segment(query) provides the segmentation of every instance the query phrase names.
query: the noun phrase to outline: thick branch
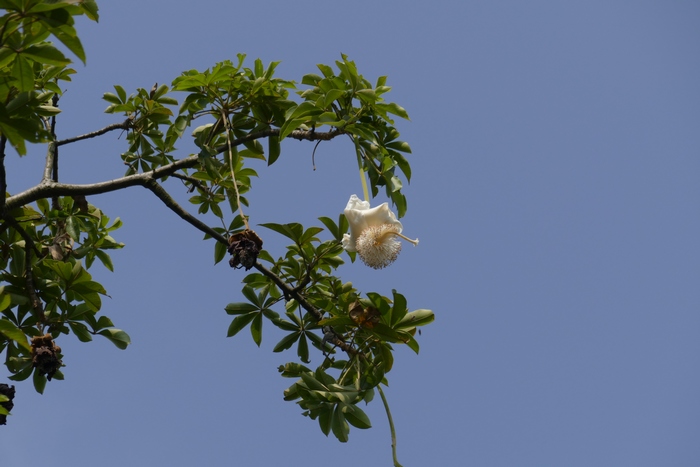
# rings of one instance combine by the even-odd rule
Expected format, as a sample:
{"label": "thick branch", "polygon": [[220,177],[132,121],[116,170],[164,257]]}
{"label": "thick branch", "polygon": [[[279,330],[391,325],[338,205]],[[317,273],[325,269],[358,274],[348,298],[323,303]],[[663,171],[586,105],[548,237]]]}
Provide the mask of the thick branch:
{"label": "thick branch", "polygon": [[[11,209],[53,196],[92,195],[116,191],[132,186],[144,186],[146,180],[150,178],[157,179],[171,175],[179,170],[197,165],[199,161],[199,155],[194,155],[158,168],[150,172],[127,176],[117,179],[91,184],[65,184],[52,181],[45,179],[38,185],[23,192],[8,198],[6,202],[6,208]],[[295,139],[312,141],[321,140],[330,140],[343,133],[339,131],[333,131],[322,133],[313,131],[295,130],[288,136]],[[280,134],[278,129],[269,129],[240,138],[231,142],[232,146],[237,146],[247,142]],[[129,125],[126,123],[116,124],[94,133],[85,136],[57,142],[52,144],[60,145],[88,137],[92,137],[105,133],[110,129],[121,128]],[[226,145],[216,149],[222,152],[228,149]],[[44,176],[46,176],[49,164],[48,160]]]}
{"label": "thick branch", "polygon": [[55,163],[56,161],[57,147],[55,142],[50,142],[48,146],[42,182],[52,181],[53,179]]}
{"label": "thick branch", "polygon": [[91,184],[67,184],[50,181],[43,182],[36,186],[16,195],[7,198],[6,208],[11,209],[53,196],[94,195],[116,191],[133,186],[144,186],[148,179],[158,179],[168,176],[181,169],[195,166],[199,160],[198,156],[192,156],[177,161],[149,172],[131,175],[117,179]]}
{"label": "thick branch", "polygon": [[120,129],[122,130],[126,130],[130,128],[133,122],[132,118],[127,118],[124,122],[120,123],[112,124],[99,130],[89,133],[71,138],[66,139],[57,141],[56,143],[58,146],[96,137],[102,135],[111,131]]}

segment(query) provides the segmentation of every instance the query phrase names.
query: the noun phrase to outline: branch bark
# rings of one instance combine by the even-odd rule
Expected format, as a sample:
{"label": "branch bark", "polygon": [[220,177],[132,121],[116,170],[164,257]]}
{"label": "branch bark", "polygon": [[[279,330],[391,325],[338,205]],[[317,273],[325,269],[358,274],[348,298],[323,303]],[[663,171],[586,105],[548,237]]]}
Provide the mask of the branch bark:
{"label": "branch bark", "polygon": [[75,137],[57,141],[55,145],[59,146],[79,141],[96,137],[117,129],[126,130],[130,128],[133,122],[132,118],[127,118],[124,122],[108,125],[108,126],[96,131]]}
{"label": "branch bark", "polygon": [[227,239],[207,225],[189,213],[177,203],[157,181],[153,178],[149,178],[145,180],[142,186],[148,189],[153,193],[170,209],[187,222],[199,230],[207,234],[216,240],[228,246],[228,242]]}
{"label": "branch bark", "polygon": [[[126,176],[118,179],[90,184],[64,184],[50,180],[49,159],[50,155],[47,155],[47,163],[44,174],[45,178],[40,184],[16,195],[6,199],[6,209],[12,209],[45,198],[56,196],[82,195],[86,196],[111,192],[132,186],[143,186],[148,179],[159,179],[171,175],[181,169],[193,167],[199,163],[199,155],[194,155],[187,158],[178,160],[149,172]],[[294,139],[311,141],[324,140],[330,140],[344,133],[340,131],[319,132],[302,130],[295,130],[288,136]],[[279,134],[279,129],[270,129],[247,135],[231,142],[231,146],[238,146],[247,142]],[[93,136],[83,135],[85,136],[61,141],[52,144],[59,145]],[[217,152],[221,153],[227,150],[227,145],[217,148]],[[94,133],[94,136],[105,133],[110,130],[103,129]],[[48,180],[45,176],[49,173]]]}
{"label": "branch bark", "polygon": [[0,137],[0,215],[4,218],[6,210],[6,199],[7,187],[6,174],[4,162],[5,156],[5,151],[7,139],[3,134]]}

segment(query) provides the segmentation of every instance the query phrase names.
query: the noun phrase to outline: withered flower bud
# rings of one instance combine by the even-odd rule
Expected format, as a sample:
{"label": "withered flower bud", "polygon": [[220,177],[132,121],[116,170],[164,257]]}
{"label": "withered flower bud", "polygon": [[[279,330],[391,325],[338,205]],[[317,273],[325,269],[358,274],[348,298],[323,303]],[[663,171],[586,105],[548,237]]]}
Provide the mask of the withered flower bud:
{"label": "withered flower bud", "polygon": [[255,232],[249,229],[243,231],[232,235],[228,239],[229,244],[228,251],[232,256],[229,262],[230,266],[234,268],[244,267],[246,271],[253,267],[261,250],[263,242]]}
{"label": "withered flower bud", "polygon": [[359,326],[369,328],[373,328],[380,320],[380,313],[375,307],[363,307],[360,301],[355,301],[351,306],[349,312],[350,318]]}
{"label": "withered flower bud", "polygon": [[48,380],[50,381],[58,369],[63,365],[60,356],[61,348],[55,344],[51,335],[47,333],[44,336],[32,337],[31,342],[31,350],[33,367],[37,368],[40,373],[45,374]]}

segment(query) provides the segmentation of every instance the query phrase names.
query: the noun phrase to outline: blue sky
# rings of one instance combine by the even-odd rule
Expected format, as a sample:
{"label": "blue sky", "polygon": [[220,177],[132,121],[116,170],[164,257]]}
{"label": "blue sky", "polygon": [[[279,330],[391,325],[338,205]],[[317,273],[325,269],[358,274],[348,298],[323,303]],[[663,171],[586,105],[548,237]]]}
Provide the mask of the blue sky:
{"label": "blue sky", "polygon": [[[554,1],[376,2],[204,2],[124,0],[100,3],[101,23],[79,22],[88,58],[61,101],[60,138],[84,133],[119,120],[105,114],[101,95],[119,83],[129,90],[169,82],[185,69],[203,69],[242,52],[266,62],[280,59],[279,76],[296,80],[346,53],[370,81],[388,74],[392,100],[407,108],[412,121],[398,123],[403,139],[411,143],[413,174],[403,232],[422,241],[416,249],[407,245],[395,265],[378,272],[353,263],[340,271],[363,291],[404,292],[411,308],[433,308],[437,318],[420,336],[421,355],[399,348],[387,393],[397,426],[399,457],[404,466],[695,466],[700,462],[700,245],[700,86],[700,4],[688,1]],[[367,407],[374,428],[352,431],[347,445],[323,436],[317,425],[280,396],[291,381],[279,378],[276,368],[294,357],[270,352],[279,337],[268,325],[259,350],[246,333],[227,340],[225,304],[240,300],[241,272],[213,262],[213,246],[141,188],[89,200],[126,224],[114,236],[128,246],[114,253],[115,274],[96,266],[90,271],[108,288],[102,311],[131,334],[133,345],[121,352],[103,339],[87,344],[64,338],[57,343],[63,348],[66,380],[50,382],[43,396],[34,393],[30,382],[18,384],[14,413],[0,435],[2,466],[26,465],[41,456],[54,465],[88,466],[291,465],[322,466],[391,465],[389,430],[379,400]],[[313,172],[310,144],[285,140],[281,160],[269,169],[260,164],[247,212],[253,223],[300,221],[311,226],[319,216],[337,216],[352,193],[361,193],[352,146],[340,141],[319,146]],[[119,177],[125,170],[119,156],[126,144],[115,135],[61,150],[61,179],[83,183]],[[9,191],[15,194],[40,180],[44,148],[36,148],[25,158],[7,157]],[[274,257],[283,253],[283,242],[258,227]],[[188,195],[173,182],[170,189],[183,201]]]}

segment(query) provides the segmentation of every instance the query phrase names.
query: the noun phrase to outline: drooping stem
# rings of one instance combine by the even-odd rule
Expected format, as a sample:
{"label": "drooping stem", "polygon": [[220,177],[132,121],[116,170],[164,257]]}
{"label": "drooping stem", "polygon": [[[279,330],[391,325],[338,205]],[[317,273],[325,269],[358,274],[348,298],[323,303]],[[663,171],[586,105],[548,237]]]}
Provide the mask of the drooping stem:
{"label": "drooping stem", "polygon": [[385,395],[382,389],[380,383],[377,388],[383,403],[387,416],[390,428],[391,433],[393,462],[395,467],[402,467],[397,458],[397,450],[396,435],[393,420],[389,406]]}
{"label": "drooping stem", "polygon": [[240,215],[244,223],[246,230],[250,230],[248,222],[246,217],[243,212],[242,207],[240,195],[238,188],[234,170],[230,129],[228,118],[223,109],[221,111],[221,117],[224,124],[226,136],[228,154],[229,164],[232,180],[232,181],[236,195],[237,204]]}
{"label": "drooping stem", "polygon": [[362,151],[357,139],[353,137],[353,142],[355,145],[359,171],[362,185],[364,198],[364,201],[369,202],[370,199],[365,175],[365,172],[362,161]]}

